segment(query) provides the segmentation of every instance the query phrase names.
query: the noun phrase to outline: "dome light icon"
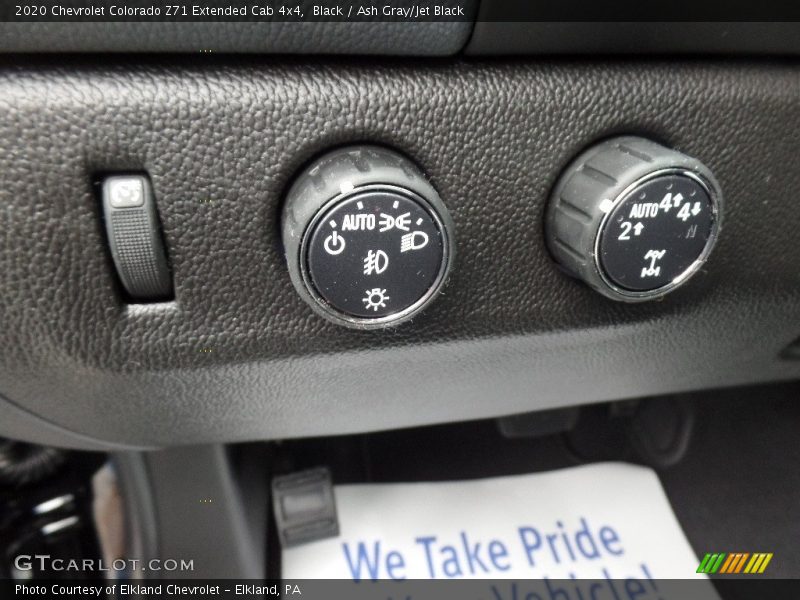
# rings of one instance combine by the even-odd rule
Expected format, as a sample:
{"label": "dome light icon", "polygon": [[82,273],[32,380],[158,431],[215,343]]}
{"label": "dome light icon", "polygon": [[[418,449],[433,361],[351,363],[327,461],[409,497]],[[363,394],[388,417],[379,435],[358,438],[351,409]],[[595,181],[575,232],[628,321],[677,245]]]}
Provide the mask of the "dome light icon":
{"label": "dome light icon", "polygon": [[386,293],[386,289],[374,288],[366,291],[366,297],[362,300],[365,304],[366,310],[373,309],[376,313],[379,308],[384,308],[386,305],[386,301],[391,298]]}

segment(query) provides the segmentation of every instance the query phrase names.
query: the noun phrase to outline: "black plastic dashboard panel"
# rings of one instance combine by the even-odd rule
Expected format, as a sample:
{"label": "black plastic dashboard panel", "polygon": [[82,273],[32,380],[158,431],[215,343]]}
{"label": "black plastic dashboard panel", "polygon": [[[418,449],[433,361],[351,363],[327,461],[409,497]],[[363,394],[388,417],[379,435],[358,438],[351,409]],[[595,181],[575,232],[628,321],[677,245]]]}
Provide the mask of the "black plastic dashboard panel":
{"label": "black plastic dashboard panel", "polygon": [[[493,20],[490,14],[485,14],[475,25],[472,36],[464,51],[467,55],[594,55],[601,54],[634,55],[770,55],[800,55],[800,23],[794,22],[575,22],[508,22]],[[481,3],[481,9],[488,13],[498,9],[497,0]],[[670,6],[640,3],[640,6]]]}
{"label": "black plastic dashboard panel", "polygon": [[477,21],[443,22],[193,22],[189,23],[169,22],[54,22],[0,23],[0,53],[248,53],[261,54],[447,56],[463,53],[478,56],[482,55],[625,54],[640,55],[697,54],[748,55],[800,55],[800,22],[513,22],[497,20],[504,9],[498,0],[481,3],[482,14]]}
{"label": "black plastic dashboard panel", "polygon": [[[795,62],[547,62],[542,64],[446,61],[424,64],[402,61],[259,62],[208,58],[203,65],[187,61],[122,63],[101,67],[71,60],[56,63],[4,60],[0,69],[0,391],[13,405],[2,412],[39,415],[55,426],[97,439],[142,446],[325,435],[485,417],[578,403],[800,377],[800,361],[780,361],[778,352],[800,333],[800,213],[794,198],[800,186],[800,68]],[[286,270],[278,233],[281,202],[294,174],[313,157],[339,144],[381,143],[413,157],[431,179],[455,220],[459,258],[444,293],[424,314],[392,331],[347,331],[316,316],[295,293]],[[648,136],[699,158],[715,172],[727,199],[727,221],[705,270],[687,286],[662,301],[630,306],[609,301],[558,271],[546,250],[542,235],[544,204],[561,169],[580,150],[601,138],[624,133]],[[175,303],[126,307],[106,249],[94,178],[113,171],[146,171],[152,180],[174,274]],[[14,421],[2,419],[0,436],[31,437],[30,428],[15,436]]]}
{"label": "black plastic dashboard panel", "polygon": [[84,53],[89,52],[140,53],[228,53],[291,54],[345,54],[378,55],[443,56],[459,53],[468,41],[473,26],[473,22],[375,22],[369,23],[347,22],[96,22],[81,23],[69,22],[0,23],[0,53]]}

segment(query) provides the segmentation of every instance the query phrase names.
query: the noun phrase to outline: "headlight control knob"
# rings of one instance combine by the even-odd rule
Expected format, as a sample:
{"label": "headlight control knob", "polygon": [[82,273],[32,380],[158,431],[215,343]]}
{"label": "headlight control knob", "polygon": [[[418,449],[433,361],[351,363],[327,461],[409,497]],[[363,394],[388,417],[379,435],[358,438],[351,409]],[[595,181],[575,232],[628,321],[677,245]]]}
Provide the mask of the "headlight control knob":
{"label": "headlight control knob", "polygon": [[431,302],[443,286],[454,257],[453,223],[437,192],[416,165],[400,154],[377,146],[354,146],[336,150],[316,160],[301,173],[289,190],[282,217],[282,233],[290,275],[296,289],[317,313],[338,324],[361,329],[371,329],[392,326],[411,318]]}
{"label": "headlight control knob", "polygon": [[722,216],[722,198],[719,186],[709,169],[695,159],[640,137],[618,137],[596,145],[579,156],[564,172],[554,188],[546,216],[547,243],[553,256],[569,273],[583,280],[605,296],[616,300],[635,302],[658,298],[682,285],[703,265],[712,249],[720,229]]}

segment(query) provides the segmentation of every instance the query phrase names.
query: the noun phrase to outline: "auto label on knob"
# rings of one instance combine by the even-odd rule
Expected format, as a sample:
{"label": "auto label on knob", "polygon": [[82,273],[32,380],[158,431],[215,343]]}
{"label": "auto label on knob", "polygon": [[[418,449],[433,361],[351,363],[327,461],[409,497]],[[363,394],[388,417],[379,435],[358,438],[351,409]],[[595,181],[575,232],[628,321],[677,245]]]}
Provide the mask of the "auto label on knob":
{"label": "auto label on knob", "polygon": [[339,200],[322,212],[310,229],[306,243],[307,275],[310,284],[324,302],[341,313],[358,318],[383,318],[411,309],[420,302],[436,287],[445,263],[445,246],[442,223],[422,200],[407,190],[386,189],[355,190],[352,195]]}
{"label": "auto label on knob", "polygon": [[611,209],[599,231],[596,255],[599,270],[609,284],[621,290],[642,293],[658,290],[677,283],[690,274],[701,258],[712,234],[715,220],[715,208],[708,189],[702,180],[693,174],[685,172],[673,172],[653,176],[633,185]]}

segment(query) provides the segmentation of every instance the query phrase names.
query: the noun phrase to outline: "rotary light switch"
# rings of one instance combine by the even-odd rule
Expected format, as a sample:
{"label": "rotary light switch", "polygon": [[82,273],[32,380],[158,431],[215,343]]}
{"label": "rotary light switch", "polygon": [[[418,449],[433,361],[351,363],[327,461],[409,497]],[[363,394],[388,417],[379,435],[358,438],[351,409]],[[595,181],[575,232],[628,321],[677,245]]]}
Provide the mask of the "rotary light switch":
{"label": "rotary light switch", "polygon": [[637,136],[612,139],[593,147],[578,157],[562,175],[553,191],[546,218],[547,243],[554,257],[570,274],[583,280],[605,296],[616,300],[635,302],[658,298],[682,285],[703,265],[712,249],[720,229],[722,214],[722,199],[718,184],[709,169],[693,158]]}
{"label": "rotary light switch", "polygon": [[393,151],[374,146],[359,146],[340,149],[322,157],[302,172],[289,191],[283,214],[283,236],[290,275],[297,290],[317,313],[338,324],[364,329],[390,326],[411,318],[431,302],[443,285],[454,256],[453,225],[445,207],[434,188],[412,162]]}

